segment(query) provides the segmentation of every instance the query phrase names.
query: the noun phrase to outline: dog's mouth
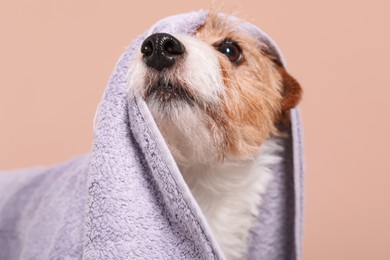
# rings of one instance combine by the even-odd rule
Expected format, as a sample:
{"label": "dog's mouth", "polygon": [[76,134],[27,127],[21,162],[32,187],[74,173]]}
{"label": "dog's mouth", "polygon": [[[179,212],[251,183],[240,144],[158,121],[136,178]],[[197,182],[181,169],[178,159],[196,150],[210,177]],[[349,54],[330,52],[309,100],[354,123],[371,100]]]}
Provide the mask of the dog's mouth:
{"label": "dog's mouth", "polygon": [[163,104],[171,103],[178,101],[182,101],[192,105],[195,101],[194,97],[192,96],[190,92],[181,86],[177,84],[173,84],[172,82],[166,82],[161,80],[156,83],[151,85],[147,90],[145,96],[146,101],[154,100]]}

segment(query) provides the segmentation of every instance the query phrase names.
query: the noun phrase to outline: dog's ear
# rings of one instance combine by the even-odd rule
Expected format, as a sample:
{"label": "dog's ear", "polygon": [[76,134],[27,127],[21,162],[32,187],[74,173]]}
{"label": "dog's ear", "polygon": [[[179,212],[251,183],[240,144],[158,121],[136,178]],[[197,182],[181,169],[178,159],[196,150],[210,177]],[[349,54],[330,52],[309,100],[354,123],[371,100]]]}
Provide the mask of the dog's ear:
{"label": "dog's ear", "polygon": [[268,56],[271,61],[273,61],[282,78],[283,89],[282,90],[282,95],[283,99],[282,104],[282,112],[285,112],[297,106],[301,99],[302,94],[302,90],[299,84],[296,79],[291,76],[285,69],[280,56],[275,48],[271,45],[267,39],[262,41],[267,43],[261,46],[261,51]]}
{"label": "dog's ear", "polygon": [[282,90],[282,111],[284,112],[289,110],[297,106],[301,99],[302,94],[302,90],[299,83],[289,74],[283,66],[278,65],[278,70],[282,78],[283,89]]}

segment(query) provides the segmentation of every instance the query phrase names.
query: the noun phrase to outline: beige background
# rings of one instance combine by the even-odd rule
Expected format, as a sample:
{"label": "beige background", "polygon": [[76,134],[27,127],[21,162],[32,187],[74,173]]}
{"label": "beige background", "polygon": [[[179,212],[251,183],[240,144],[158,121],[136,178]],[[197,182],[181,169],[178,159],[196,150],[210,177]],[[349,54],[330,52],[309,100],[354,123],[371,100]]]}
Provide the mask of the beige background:
{"label": "beige background", "polygon": [[[306,159],[307,163],[304,256],[304,260],[390,260],[390,161],[389,157],[390,67],[389,2],[376,0],[282,1],[245,1],[227,1],[226,10],[234,10],[261,27],[273,37],[285,53],[290,72],[298,78],[305,90],[304,100],[301,105],[305,129]],[[75,155],[89,151],[93,137],[92,122],[95,110],[116,61],[130,41],[159,19],[172,14],[210,7],[210,1],[181,1],[177,0],[157,1],[112,1],[104,0],[72,1],[46,0],[32,1],[0,0],[0,169],[56,163]]]}

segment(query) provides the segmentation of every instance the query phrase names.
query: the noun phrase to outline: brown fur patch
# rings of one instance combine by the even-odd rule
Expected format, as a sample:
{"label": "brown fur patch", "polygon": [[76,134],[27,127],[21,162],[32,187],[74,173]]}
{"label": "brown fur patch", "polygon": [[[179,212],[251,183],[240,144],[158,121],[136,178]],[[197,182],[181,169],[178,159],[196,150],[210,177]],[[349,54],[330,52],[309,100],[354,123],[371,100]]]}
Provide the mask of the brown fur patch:
{"label": "brown fur patch", "polygon": [[[240,26],[240,21],[230,17],[210,12],[205,24],[199,28],[194,36],[211,46],[217,57],[225,91],[218,91],[219,95],[213,102],[209,102],[198,93],[196,87],[189,85],[185,78],[189,68],[179,63],[185,61],[185,56],[177,61],[174,67],[158,74],[154,69],[148,69],[145,77],[143,97],[156,108],[155,113],[167,115],[169,117],[158,117],[164,119],[157,123],[161,129],[171,129],[171,123],[179,125],[176,135],[167,130],[165,136],[173,151],[178,151],[177,155],[184,161],[191,157],[194,161],[199,160],[203,163],[209,160],[214,162],[218,159],[231,158],[240,160],[251,159],[258,153],[261,144],[272,135],[282,136],[280,130],[289,125],[289,115],[288,110],[297,105],[301,96],[301,90],[297,81],[286,72],[281,63],[277,54],[273,54],[273,49],[256,39]],[[179,120],[181,110],[183,105],[192,107],[194,113],[199,113],[196,118],[191,117],[191,123],[200,123],[207,134],[207,142],[190,142],[186,143],[185,139],[192,140],[194,133],[186,128],[186,124]],[[229,40],[237,44],[242,52],[243,58],[237,63],[231,62],[227,56],[219,51],[220,44],[225,40]],[[167,89],[159,91],[158,87],[161,82],[170,84],[172,89],[176,87],[182,89],[173,93],[167,93]],[[176,146],[179,135],[184,135],[183,142],[180,146]],[[217,73],[206,69],[203,73]],[[166,122],[166,118],[173,121]],[[193,154],[187,152],[193,150]]]}
{"label": "brown fur patch", "polygon": [[282,109],[283,111],[287,111],[295,107],[300,102],[302,94],[302,90],[299,83],[288,73],[287,72],[283,67],[279,66],[278,69],[279,72],[282,77],[283,86],[282,97],[283,95]]}
{"label": "brown fur patch", "polygon": [[[267,55],[262,52],[258,41],[246,33],[235,24],[218,15],[211,13],[206,22],[197,32],[196,36],[206,42],[212,45],[226,39],[230,39],[236,42],[241,47],[244,58],[243,62],[239,65],[230,62],[224,54],[218,52],[218,57],[224,82],[226,89],[226,94],[223,98],[223,107],[218,111],[207,111],[210,117],[215,121],[217,129],[222,132],[225,139],[222,157],[229,156],[237,156],[241,158],[251,158],[258,151],[260,144],[272,134],[276,132],[275,124],[282,112],[282,108],[287,107],[293,104],[294,98],[289,98],[284,101],[283,93],[290,97],[290,91],[285,92],[282,83],[284,77],[278,67]],[[288,83],[294,83],[291,79],[287,77]]]}

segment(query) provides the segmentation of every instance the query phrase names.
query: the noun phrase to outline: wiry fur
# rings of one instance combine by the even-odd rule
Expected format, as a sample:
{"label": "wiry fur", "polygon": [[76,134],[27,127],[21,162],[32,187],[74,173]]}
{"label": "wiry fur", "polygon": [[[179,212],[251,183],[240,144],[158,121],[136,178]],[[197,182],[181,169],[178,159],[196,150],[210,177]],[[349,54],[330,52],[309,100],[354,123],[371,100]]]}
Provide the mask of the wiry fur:
{"label": "wiry fur", "polygon": [[[203,112],[206,110],[216,111],[218,107],[225,90],[220,74],[220,67],[214,49],[209,45],[193,37],[178,35],[174,35],[187,46],[185,57],[178,61],[179,64],[161,74],[157,73],[152,69],[147,67],[143,62],[134,62],[131,66],[132,75],[129,80],[129,84],[134,92],[146,99],[147,91],[154,82],[161,80],[177,84],[188,92],[197,104],[197,106],[192,106],[180,100],[174,100],[173,102],[165,103],[154,100],[147,100],[149,108],[155,120],[167,142],[175,159],[182,164],[192,164],[207,163],[218,157],[220,153],[219,148],[224,142],[222,134],[218,133],[210,134],[210,127],[214,123],[208,115]],[[136,60],[142,60],[142,56],[140,55]]]}
{"label": "wiry fur", "polygon": [[[300,97],[300,88],[298,84],[273,57],[262,51],[264,47],[241,27],[238,20],[231,21],[225,16],[216,15],[211,13],[205,23],[194,36],[173,35],[185,45],[186,52],[181,56],[176,58],[174,66],[161,71],[157,71],[145,65],[141,53],[133,62],[130,69],[132,73],[129,82],[130,90],[145,99],[153,116],[177,163],[185,180],[207,219],[216,237],[228,259],[244,259],[248,247],[249,231],[252,227],[253,219],[258,215],[262,199],[261,195],[266,191],[267,185],[272,178],[270,169],[281,160],[282,147],[275,136],[280,136],[275,125],[282,117],[285,111],[295,106]],[[235,41],[241,47],[244,60],[239,64],[231,63],[225,55],[216,50],[216,46],[223,40],[228,38]],[[163,85],[158,91],[151,91],[156,84]],[[289,84],[294,85],[290,92]]]}

